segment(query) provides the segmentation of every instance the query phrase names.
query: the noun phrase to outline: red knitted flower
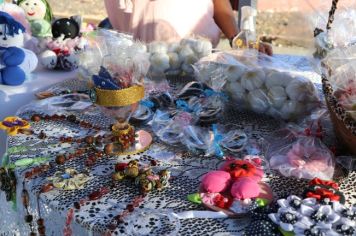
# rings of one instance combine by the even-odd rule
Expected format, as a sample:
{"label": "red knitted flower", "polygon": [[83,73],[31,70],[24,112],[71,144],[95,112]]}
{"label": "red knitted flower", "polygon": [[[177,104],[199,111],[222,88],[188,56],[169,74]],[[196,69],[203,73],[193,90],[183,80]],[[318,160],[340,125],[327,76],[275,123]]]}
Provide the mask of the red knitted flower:
{"label": "red knitted flower", "polygon": [[339,188],[338,184],[332,181],[328,181],[322,180],[318,178],[315,178],[309,182],[309,184],[310,186],[315,185],[323,185],[328,186],[332,188],[338,190],[336,189],[340,189]]}
{"label": "red knitted flower", "polygon": [[233,160],[225,163],[221,170],[223,170],[230,173],[231,177],[235,179],[243,177],[250,177],[255,175],[257,170],[257,169],[253,164],[248,161],[244,160]]}

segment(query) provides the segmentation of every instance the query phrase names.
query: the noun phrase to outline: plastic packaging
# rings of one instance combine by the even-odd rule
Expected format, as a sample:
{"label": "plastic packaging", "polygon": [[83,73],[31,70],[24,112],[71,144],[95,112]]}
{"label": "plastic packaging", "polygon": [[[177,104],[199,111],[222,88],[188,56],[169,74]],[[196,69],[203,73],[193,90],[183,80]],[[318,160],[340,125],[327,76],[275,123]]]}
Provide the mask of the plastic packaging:
{"label": "plastic packaging", "polygon": [[[339,103],[343,108],[348,116],[355,120],[356,120],[356,59],[356,55],[355,46],[348,47],[350,48],[339,49],[335,52],[330,54],[328,57],[323,60],[323,65],[329,70],[325,73],[328,77],[328,79],[333,89],[334,95]],[[342,57],[343,55],[347,55],[343,58]]]}
{"label": "plastic packaging", "polygon": [[245,6],[241,8],[241,19],[242,23],[241,32],[233,39],[232,44],[233,48],[253,48],[258,49],[256,34],[255,18],[257,15],[257,10],[249,6]]}
{"label": "plastic packaging", "polygon": [[314,10],[314,14],[310,19],[313,25],[315,25],[315,32],[314,30],[316,52],[315,55],[322,58],[326,56],[330,51],[336,48],[341,48],[349,46],[356,43],[356,11],[353,7],[356,5],[356,1],[319,1],[318,8],[314,7],[315,1],[307,0],[306,1]]}
{"label": "plastic packaging", "polygon": [[320,139],[292,127],[275,132],[272,137],[268,137],[269,146],[265,157],[269,160],[270,168],[277,170],[283,175],[289,177],[293,176],[299,178],[307,179],[320,178],[326,180],[332,179],[334,171],[334,166],[335,166],[333,153],[324,145]]}
{"label": "plastic packaging", "polygon": [[218,91],[226,92],[236,102],[239,107],[247,108],[259,113],[263,113],[286,120],[297,120],[307,115],[320,104],[316,88],[312,82],[308,79],[292,73],[293,67],[266,55],[258,54],[252,50],[241,50],[239,51],[220,52],[201,59],[195,66],[197,79]]}
{"label": "plastic packaging", "polygon": [[239,153],[245,146],[248,139],[245,133],[239,131],[236,127],[227,125],[212,125],[212,127],[199,127],[197,124],[199,118],[192,113],[181,111],[175,111],[173,114],[166,110],[165,112],[158,110],[155,114],[152,121],[152,128],[158,138],[163,142],[172,146],[181,147],[183,146],[191,151],[196,151],[203,152],[208,156],[216,156],[222,158],[231,153]]}
{"label": "plastic packaging", "polygon": [[179,42],[173,42],[169,43],[163,42],[153,42],[149,44],[147,48],[150,55],[150,60],[151,66],[150,71],[153,77],[154,77],[163,73],[170,75],[174,75],[183,74],[193,75],[194,71],[192,65],[196,62],[201,58],[211,54],[212,52],[212,45],[210,41],[206,39],[199,37],[189,37],[183,39]]}
{"label": "plastic packaging", "polygon": [[90,96],[92,101],[100,106],[105,114],[114,118],[120,123],[128,121],[132,113],[137,107],[138,103],[144,96],[144,79],[150,67],[149,59],[149,55],[146,51],[146,45],[136,41],[133,41],[132,37],[124,34],[107,30],[101,29],[94,32],[88,37],[89,47],[80,54],[80,66],[79,70],[80,76],[93,85],[94,89],[91,90]]}
{"label": "plastic packaging", "polygon": [[22,107],[18,110],[17,114],[22,114],[27,112],[31,112],[35,111],[40,113],[49,115],[58,114],[65,114],[69,113],[73,111],[80,111],[82,112],[89,108],[93,105],[88,96],[83,94],[66,94],[68,95],[57,96],[35,101],[29,104]]}

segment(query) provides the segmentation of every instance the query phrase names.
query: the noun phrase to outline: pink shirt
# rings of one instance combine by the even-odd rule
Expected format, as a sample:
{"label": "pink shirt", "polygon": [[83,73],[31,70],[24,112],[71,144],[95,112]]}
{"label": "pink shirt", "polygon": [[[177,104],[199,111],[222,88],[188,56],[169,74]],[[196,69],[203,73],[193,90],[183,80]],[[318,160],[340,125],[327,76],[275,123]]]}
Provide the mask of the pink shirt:
{"label": "pink shirt", "polygon": [[175,41],[188,36],[199,35],[208,38],[212,41],[213,45],[217,45],[220,37],[220,31],[213,18],[214,12],[214,8],[212,0],[105,0],[105,4],[110,21],[116,30],[132,34],[136,38],[147,42],[156,41]]}

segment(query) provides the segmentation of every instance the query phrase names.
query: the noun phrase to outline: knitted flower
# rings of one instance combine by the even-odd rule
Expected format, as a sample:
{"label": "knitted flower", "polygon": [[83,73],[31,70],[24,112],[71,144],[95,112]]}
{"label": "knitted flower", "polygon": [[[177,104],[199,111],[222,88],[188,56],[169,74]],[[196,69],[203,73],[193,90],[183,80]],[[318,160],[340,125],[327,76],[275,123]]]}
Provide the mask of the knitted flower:
{"label": "knitted flower", "polygon": [[337,184],[335,182],[331,181],[326,181],[316,178],[309,182],[309,186],[306,190],[304,194],[305,197],[310,198],[314,198],[319,202],[323,203],[324,204],[330,204],[335,201],[340,201],[340,203],[344,203],[345,201],[344,195],[338,190],[339,188]]}
{"label": "knitted flower", "polygon": [[243,177],[249,177],[253,179],[254,180],[259,181],[262,179],[263,175],[263,170],[259,168],[254,164],[250,161],[246,160],[231,160],[227,162],[222,166],[221,170],[223,170],[230,173],[231,177],[235,179]]}
{"label": "knitted flower", "polygon": [[6,130],[8,135],[17,135],[20,129],[29,129],[30,127],[30,126],[29,122],[18,117],[8,117],[3,120],[5,121],[0,122],[0,129],[2,129]]}

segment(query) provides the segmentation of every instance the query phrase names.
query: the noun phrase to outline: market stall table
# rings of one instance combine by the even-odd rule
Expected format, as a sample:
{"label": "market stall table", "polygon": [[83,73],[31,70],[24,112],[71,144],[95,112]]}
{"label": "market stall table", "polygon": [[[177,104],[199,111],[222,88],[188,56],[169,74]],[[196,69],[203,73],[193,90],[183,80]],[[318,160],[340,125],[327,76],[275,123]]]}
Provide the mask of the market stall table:
{"label": "market stall table", "polygon": [[[72,168],[83,173],[87,173],[90,178],[83,189],[73,190],[54,190],[40,194],[38,206],[45,221],[47,235],[61,235],[65,229],[71,228],[73,235],[100,235],[106,232],[114,217],[122,212],[135,199],[139,196],[138,188],[129,181],[118,182],[113,186],[111,178],[115,163],[138,159],[142,163],[149,165],[153,160],[158,163],[152,169],[159,170],[168,168],[173,176],[167,189],[148,193],[138,207],[124,218],[124,223],[114,230],[114,234],[138,235],[241,235],[244,229],[249,223],[249,219],[177,219],[175,213],[193,210],[205,210],[201,206],[195,205],[187,200],[187,195],[197,191],[201,177],[209,171],[217,169],[222,160],[213,157],[207,158],[200,154],[185,152],[165,145],[156,140],[148,151],[136,155],[118,156],[105,156],[97,160],[89,170],[84,164],[87,154],[83,154],[60,165],[56,165],[54,160],[57,155],[66,152],[75,152],[80,144],[72,143],[60,143],[58,139],[62,136],[82,137],[92,133],[87,129],[65,120],[56,119],[32,123],[33,129],[37,135],[29,136],[16,136],[8,139],[9,155],[9,162],[13,163],[24,158],[49,158],[53,164],[53,168],[33,178],[24,181],[24,185],[30,194],[30,204],[29,211],[38,219],[36,196],[39,192],[42,186],[48,182],[47,178],[53,176],[56,171],[63,171],[67,168]],[[238,111],[231,103],[221,123],[225,124],[232,123],[245,132],[251,140],[256,141],[281,127],[281,122],[266,116],[260,115],[245,111]],[[11,203],[5,203],[5,193],[1,193],[0,215],[7,215],[0,232],[22,233],[29,233],[29,225],[24,223],[24,208],[21,203],[21,193],[25,173],[34,167],[29,166],[16,169],[17,183],[17,212],[11,211]],[[308,181],[283,177],[273,172],[267,175],[264,179],[272,188],[278,198],[284,197],[292,193],[301,195]],[[80,120],[85,120],[96,126],[100,126],[103,130],[107,130],[112,121],[101,113],[99,109],[90,108],[82,112],[71,112]],[[298,71],[319,84],[319,76],[312,72],[307,60],[302,57],[276,56],[296,66]],[[354,204],[356,196],[352,195],[355,191],[356,172],[351,172],[348,178],[339,177],[340,190],[345,192],[348,204]],[[54,86],[58,89],[83,89],[86,85],[81,81],[76,79],[65,81]],[[106,186],[110,189],[99,199],[88,201],[88,196],[95,191],[102,190]],[[172,88],[177,88],[185,81],[180,79],[171,81]],[[27,111],[18,115],[28,118],[33,114],[41,111]],[[48,137],[41,140],[38,135],[42,129]],[[80,209],[75,209],[73,203],[82,201]],[[73,210],[73,223],[66,222]]]}
{"label": "market stall table", "polygon": [[[14,115],[19,108],[27,104],[31,101],[35,99],[34,93],[41,91],[54,84],[62,81],[66,79],[75,78],[76,72],[50,71],[44,69],[39,66],[39,67],[22,85],[18,86],[14,86],[0,85],[0,120],[2,120],[8,116]],[[5,150],[6,140],[6,136],[2,131],[0,134],[0,157],[4,154]]]}

